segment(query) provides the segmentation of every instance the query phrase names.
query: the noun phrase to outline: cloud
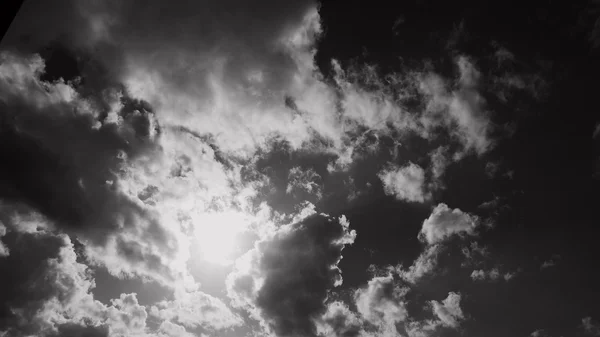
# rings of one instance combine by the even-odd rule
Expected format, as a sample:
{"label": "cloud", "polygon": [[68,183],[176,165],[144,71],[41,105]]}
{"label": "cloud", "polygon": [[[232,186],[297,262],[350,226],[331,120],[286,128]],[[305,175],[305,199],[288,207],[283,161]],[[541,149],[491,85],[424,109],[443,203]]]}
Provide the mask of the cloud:
{"label": "cloud", "polygon": [[[479,155],[483,154],[493,147],[494,143],[490,137],[492,126],[488,113],[485,109],[486,101],[478,90],[481,74],[474,65],[471,59],[465,56],[460,56],[454,59],[459,71],[456,90],[453,90],[446,80],[434,73],[425,74],[419,77],[419,90],[426,96],[426,111],[424,116],[426,120],[425,124],[432,128],[439,126],[447,126],[452,136],[460,142],[465,152],[474,151]],[[459,152],[454,155],[455,160],[461,158],[465,153]]]}
{"label": "cloud", "polygon": [[465,261],[460,265],[465,266],[474,265],[478,265],[482,263],[481,259],[489,256],[489,252],[487,246],[480,246],[478,242],[474,241],[467,247],[462,247],[461,251],[465,258]]}
{"label": "cloud", "polygon": [[332,337],[336,336],[347,337],[354,337],[364,335],[365,333],[362,327],[363,323],[362,319],[349,309],[348,305],[340,301],[335,301],[327,304],[327,309],[320,319],[317,320],[317,333],[321,336]]}
{"label": "cloud", "polygon": [[582,327],[585,332],[590,335],[595,336],[600,336],[600,324],[597,323],[599,322],[592,321],[592,318],[588,316],[589,317],[584,317],[582,320]]}
{"label": "cloud", "polygon": [[540,271],[541,270],[555,266],[560,259],[561,258],[560,255],[556,254],[555,254],[549,259],[544,261],[540,267]]}
{"label": "cloud", "polygon": [[482,281],[488,279],[494,281],[498,280],[502,278],[506,281],[510,280],[516,276],[516,272],[507,272],[503,274],[500,272],[498,268],[493,268],[487,271],[481,269],[477,270],[473,270],[470,276],[473,280],[478,281]]}
{"label": "cloud", "polygon": [[433,311],[436,316],[440,322],[443,326],[455,328],[459,326],[461,322],[465,317],[460,306],[461,294],[459,293],[450,292],[447,297],[441,303],[437,301],[430,301],[433,307]]}
{"label": "cloud", "polygon": [[431,184],[433,188],[438,189],[443,188],[444,185],[441,179],[447,167],[450,163],[450,160],[447,156],[448,148],[444,146],[441,146],[429,153],[430,159],[431,164],[430,169],[432,176],[432,180]]}
{"label": "cloud", "polygon": [[281,227],[266,238],[256,243],[255,248],[237,261],[233,272],[228,276],[227,283],[228,294],[236,305],[246,308],[269,330],[278,335],[299,335],[316,336],[316,327],[314,321],[323,315],[327,310],[324,304],[329,289],[340,285],[342,281],[341,272],[337,265],[341,258],[341,253],[346,244],[352,244],[357,234],[349,229],[349,224],[344,217],[336,219],[323,215],[312,214],[295,223]]}
{"label": "cloud", "polygon": [[197,335],[188,332],[183,326],[173,323],[169,321],[163,321],[159,327],[157,337],[194,337]]}
{"label": "cloud", "polygon": [[302,192],[306,193],[310,196],[314,196],[318,200],[322,198],[322,187],[320,183],[321,176],[318,174],[311,168],[304,170],[299,167],[293,167],[290,171],[288,177],[288,184],[286,188],[286,193]]}
{"label": "cloud", "polygon": [[544,337],[548,336],[547,332],[543,329],[538,329],[534,331],[529,335],[532,337]]}
{"label": "cloud", "polygon": [[[2,146],[0,153],[7,163],[0,173],[4,181],[1,197],[13,203],[23,203],[45,216],[51,225],[60,227],[84,240],[90,249],[101,249],[111,242],[116,246],[113,253],[133,267],[128,272],[151,276],[159,273],[164,275],[167,283],[170,276],[179,273],[162,260],[177,255],[177,240],[172,231],[162,225],[159,214],[146,206],[137,198],[128,194],[124,187],[121,174],[137,159],[155,154],[159,149],[153,111],[145,111],[141,102],[117,95],[116,109],[103,118],[102,111],[95,107],[91,98],[84,97],[71,85],[60,81],[50,84],[39,79],[45,63],[37,56],[22,58],[15,54],[2,51],[0,55],[2,59],[0,81],[2,92],[0,99],[7,109],[2,124]],[[159,262],[138,268],[134,267],[140,255]],[[137,241],[146,246],[127,251],[121,248],[132,249]]]}
{"label": "cloud", "polygon": [[438,256],[443,250],[443,248],[440,244],[426,246],[424,250],[415,261],[405,270],[401,265],[395,268],[397,272],[402,278],[411,283],[415,283],[425,276],[433,274],[438,264]]}
{"label": "cloud", "polygon": [[425,186],[425,177],[424,170],[419,166],[410,162],[409,164],[403,167],[392,165],[381,171],[378,175],[383,184],[385,193],[388,195],[393,195],[399,200],[403,200],[411,202],[423,202],[430,198],[430,194],[424,190]]}
{"label": "cloud", "polygon": [[[241,325],[243,320],[235,314],[219,299],[199,291],[188,293],[177,293],[174,301],[161,301],[150,307],[150,315],[169,322],[174,321],[188,328],[207,327],[219,330]],[[172,328],[177,329],[171,325],[167,325]]]}
{"label": "cloud", "polygon": [[0,285],[3,290],[0,294],[0,326],[8,330],[9,334],[36,334],[43,330],[55,331],[65,324],[81,325],[85,317],[91,317],[89,325],[99,325],[101,321],[93,318],[103,310],[103,305],[95,300],[89,292],[95,285],[87,266],[78,262],[71,240],[65,235],[56,235],[43,231],[31,233],[20,233],[13,230],[7,237],[6,244],[12,253],[0,260],[0,273],[13,276],[3,279]]}
{"label": "cloud", "polygon": [[391,274],[385,277],[375,277],[368,282],[367,286],[356,291],[354,297],[358,312],[367,321],[377,327],[383,336],[392,336],[396,335],[396,328],[395,324],[405,320],[408,314],[405,305],[404,296],[408,290],[399,287],[394,280]]}
{"label": "cloud", "polygon": [[478,224],[478,220],[476,216],[464,212],[457,208],[452,210],[445,203],[440,203],[433,210],[429,218],[424,221],[419,235],[420,239],[431,245],[440,242],[453,235],[458,234],[458,235],[467,234],[472,235]]}
{"label": "cloud", "polygon": [[0,258],[5,257],[9,255],[9,250],[3,242],[1,241],[2,237],[6,235],[6,226],[2,223],[0,221]]}

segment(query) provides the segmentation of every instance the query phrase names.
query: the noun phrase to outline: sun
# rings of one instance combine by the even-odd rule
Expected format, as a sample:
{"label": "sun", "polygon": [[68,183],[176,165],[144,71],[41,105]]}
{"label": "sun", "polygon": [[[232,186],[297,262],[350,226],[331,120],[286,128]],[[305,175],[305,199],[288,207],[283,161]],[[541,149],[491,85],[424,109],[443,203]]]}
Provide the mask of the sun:
{"label": "sun", "polygon": [[233,210],[204,213],[198,215],[195,220],[194,227],[194,232],[202,259],[210,263],[227,266],[233,263],[239,242],[238,236],[246,230],[250,222],[249,216],[241,212]]}

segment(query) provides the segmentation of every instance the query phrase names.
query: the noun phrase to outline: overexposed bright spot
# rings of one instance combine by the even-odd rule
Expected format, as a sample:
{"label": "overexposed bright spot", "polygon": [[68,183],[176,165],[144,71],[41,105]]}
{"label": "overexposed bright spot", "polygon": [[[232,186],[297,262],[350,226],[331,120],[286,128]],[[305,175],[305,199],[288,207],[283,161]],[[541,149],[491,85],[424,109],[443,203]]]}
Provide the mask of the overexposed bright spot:
{"label": "overexposed bright spot", "polygon": [[251,222],[251,220],[249,216],[241,212],[233,210],[205,213],[197,215],[194,220],[194,230],[197,241],[198,249],[201,254],[200,258],[210,263],[222,265],[229,265],[233,263],[237,249],[240,244],[238,236],[246,230]]}

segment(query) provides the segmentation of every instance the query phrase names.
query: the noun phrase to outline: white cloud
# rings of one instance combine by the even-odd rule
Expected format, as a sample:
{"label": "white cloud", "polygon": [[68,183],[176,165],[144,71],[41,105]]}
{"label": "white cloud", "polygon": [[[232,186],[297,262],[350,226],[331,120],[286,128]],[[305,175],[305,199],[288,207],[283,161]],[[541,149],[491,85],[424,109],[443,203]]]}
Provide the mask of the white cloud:
{"label": "white cloud", "polygon": [[385,277],[376,277],[370,280],[365,288],[358,289],[355,293],[354,297],[358,312],[367,321],[377,326],[382,336],[394,336],[397,334],[395,324],[405,320],[408,314],[405,305],[404,296],[407,290],[399,287],[394,280],[391,274]]}
{"label": "white cloud", "polygon": [[365,335],[365,333],[362,327],[363,323],[362,319],[349,309],[348,305],[340,301],[335,301],[328,304],[326,311],[317,321],[317,332],[319,336],[334,337],[340,336],[349,337],[353,337]]}
{"label": "white cloud", "polygon": [[461,297],[460,293],[449,292],[448,297],[441,302],[436,301],[432,301],[431,304],[432,304],[434,313],[440,321],[442,325],[455,328],[459,326],[460,323],[465,317],[460,306]]}
{"label": "white cloud", "polygon": [[470,235],[474,234],[474,231],[478,224],[478,220],[476,216],[464,212],[459,209],[450,209],[445,203],[439,203],[434,209],[429,218],[424,221],[419,236],[421,239],[429,244],[434,244],[440,242],[453,235],[469,234]]}
{"label": "white cloud", "polygon": [[197,335],[188,332],[183,326],[173,323],[169,321],[163,321],[159,327],[159,332],[157,333],[157,337],[194,337]]}
{"label": "white cloud", "polygon": [[433,274],[438,264],[438,255],[442,252],[443,248],[440,244],[434,244],[426,247],[416,260],[405,270],[401,265],[396,268],[397,272],[402,278],[411,283],[415,283],[425,276]]}
{"label": "white cloud", "polygon": [[188,328],[207,327],[214,329],[224,329],[241,325],[243,320],[235,314],[219,299],[199,291],[190,292],[176,293],[176,298],[172,301],[161,301],[150,307],[150,315],[168,321],[174,321]]}
{"label": "white cloud", "polygon": [[146,329],[146,320],[148,315],[144,306],[139,305],[136,293],[131,294],[121,294],[119,298],[110,300],[112,304],[107,311],[107,323],[109,324],[111,334],[120,335],[138,335],[143,333]]}
{"label": "white cloud", "polygon": [[388,195],[393,195],[399,200],[403,200],[413,202],[423,202],[430,198],[430,194],[424,190],[425,186],[425,179],[424,170],[419,166],[411,162],[409,164],[403,167],[392,165],[381,171],[378,175],[383,184],[385,193]]}

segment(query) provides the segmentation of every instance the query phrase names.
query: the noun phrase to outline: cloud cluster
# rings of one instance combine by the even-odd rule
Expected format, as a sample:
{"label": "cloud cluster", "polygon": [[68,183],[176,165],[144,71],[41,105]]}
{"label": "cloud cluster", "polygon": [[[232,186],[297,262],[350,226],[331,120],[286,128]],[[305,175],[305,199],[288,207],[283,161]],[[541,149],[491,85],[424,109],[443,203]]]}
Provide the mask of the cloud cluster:
{"label": "cloud cluster", "polygon": [[478,281],[488,280],[495,281],[501,279],[508,281],[515,277],[516,273],[512,272],[507,272],[503,274],[500,272],[498,268],[493,268],[487,271],[481,269],[473,270],[470,276],[473,280]]}
{"label": "cloud cluster", "polygon": [[[344,247],[353,243],[356,236],[346,219],[316,214],[312,206],[297,214],[276,214],[262,192],[270,177],[256,171],[257,158],[272,150],[273,141],[284,143],[293,151],[302,150],[327,159],[328,174],[342,173],[351,182],[352,165],[367,157],[393,153],[387,164],[374,168],[387,194],[404,201],[424,203],[432,198],[432,192],[442,187],[445,168],[469,154],[482,156],[494,146],[492,115],[483,94],[485,77],[472,57],[458,56],[451,61],[457,67],[454,76],[444,77],[431,66],[425,70],[403,69],[382,78],[373,67],[344,67],[333,59],[333,75],[327,80],[314,63],[316,40],[323,34],[317,5],[311,1],[241,3],[229,0],[192,3],[93,1],[60,0],[51,5],[42,0],[26,1],[0,49],[0,205],[0,271],[16,276],[2,281],[0,330],[11,336],[20,334],[75,335],[130,335],[189,336],[192,329],[216,330],[242,326],[242,318],[219,299],[203,292],[189,271],[190,249],[197,246],[206,256],[236,244],[231,238],[249,230],[260,239],[236,261],[227,281],[227,294],[235,306],[245,309],[268,331],[281,336],[304,335],[357,336],[372,328],[386,335],[395,335],[397,325],[406,321],[407,331],[425,331],[439,326],[456,327],[464,317],[459,305],[460,295],[451,293],[441,302],[431,301],[432,322],[420,324],[409,320],[404,298],[406,290],[390,276],[375,278],[354,293],[355,313],[342,301],[331,301],[329,293],[343,281],[338,266]],[[408,270],[397,272],[410,283],[434,271],[444,243],[454,235],[472,235],[479,222],[473,215],[440,203],[423,223],[419,236],[426,247]],[[173,298],[144,307],[135,293],[125,293],[105,304],[93,299],[93,268],[104,267],[114,276],[156,281],[173,290]],[[37,53],[53,43],[63,44],[79,66],[79,77],[44,81],[48,62]],[[293,166],[289,174],[285,192],[302,197],[326,195],[324,179],[313,167]],[[426,142],[424,157],[431,167],[420,166],[397,154],[404,141],[414,137]],[[513,76],[497,80],[497,88],[530,88]],[[147,322],[158,319],[156,331]],[[451,145],[438,145],[447,136]],[[501,58],[513,59],[506,51]]]}

